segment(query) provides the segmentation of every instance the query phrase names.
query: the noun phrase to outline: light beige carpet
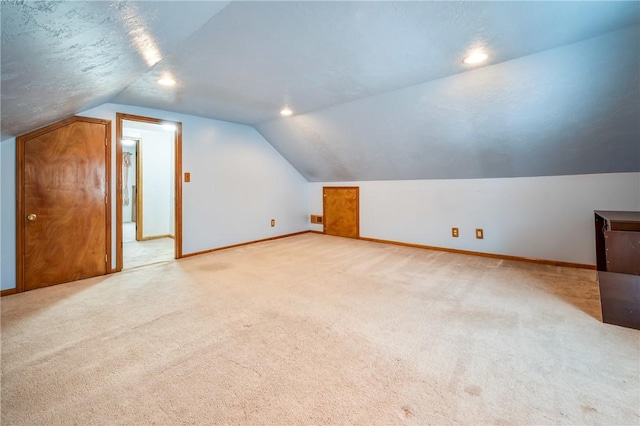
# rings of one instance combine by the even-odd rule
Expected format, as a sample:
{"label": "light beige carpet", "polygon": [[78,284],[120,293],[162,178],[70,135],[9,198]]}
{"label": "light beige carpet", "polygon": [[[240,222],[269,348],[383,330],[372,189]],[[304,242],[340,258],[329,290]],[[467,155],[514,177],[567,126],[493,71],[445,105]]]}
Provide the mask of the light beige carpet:
{"label": "light beige carpet", "polygon": [[143,241],[129,241],[123,243],[123,269],[129,269],[151,264],[155,263],[171,261],[175,259],[174,249],[175,241],[171,238],[160,238],[156,239]]}
{"label": "light beige carpet", "polygon": [[309,234],[257,244],[6,297],[1,300],[2,359],[1,410],[3,425],[224,424],[636,424],[640,423],[640,332],[601,323],[595,272],[466,256]]}

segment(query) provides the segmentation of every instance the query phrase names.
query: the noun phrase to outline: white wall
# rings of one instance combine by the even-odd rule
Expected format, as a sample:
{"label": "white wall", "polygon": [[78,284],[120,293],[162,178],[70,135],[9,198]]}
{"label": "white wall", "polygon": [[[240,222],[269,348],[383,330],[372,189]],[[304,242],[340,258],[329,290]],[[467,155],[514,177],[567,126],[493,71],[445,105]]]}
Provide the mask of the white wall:
{"label": "white wall", "polygon": [[[253,127],[146,108],[112,104],[105,104],[77,115],[112,120],[112,188],[115,188],[115,145],[116,112],[126,113],[183,122],[183,172],[191,172],[191,183],[183,183],[183,253],[186,254],[301,231],[308,230],[307,203],[307,182]],[[15,288],[15,140],[6,140],[1,142],[2,152],[2,288]],[[114,219],[112,251],[115,255],[115,223]],[[271,218],[276,218],[276,227],[270,227]],[[112,216],[115,220],[115,202],[114,197]]]}
{"label": "white wall", "polygon": [[[2,235],[3,231],[2,226],[3,223],[2,218],[4,208],[0,208],[0,260],[2,259],[2,242],[3,240]],[[2,150],[0,145],[0,188],[2,188],[2,182],[3,178],[2,173],[3,168],[2,165]],[[2,263],[0,262],[0,289],[2,289],[1,285],[4,281],[2,278],[2,274],[3,269],[2,267]],[[0,193],[0,202],[1,202],[0,206],[5,207]]]}
{"label": "white wall", "polygon": [[[143,197],[142,201],[143,211],[143,237],[171,235],[171,213],[173,202],[170,189],[173,183],[172,166],[171,168],[173,145],[173,133],[144,132],[141,140],[142,150],[142,157]],[[150,133],[155,133],[154,137],[146,135]]]}
{"label": "white wall", "polygon": [[[189,130],[184,132],[185,151],[183,155],[183,172],[191,172],[191,183],[182,184],[184,201],[183,218],[185,241],[185,253],[193,252],[301,231],[308,229],[307,210],[307,182],[254,128],[230,123],[216,122],[215,126],[205,124],[204,120],[190,123]],[[271,218],[276,219],[276,227],[270,227]]]}
{"label": "white wall", "polygon": [[[253,127],[221,121],[158,110],[117,104],[106,104],[78,114],[112,120],[112,139],[113,153],[115,157],[115,113],[119,112],[181,122],[183,126],[183,172],[191,172],[191,183],[183,183],[183,250],[184,254],[301,231],[307,229],[307,182]],[[275,218],[278,224],[274,229],[270,227],[270,218]]]}
{"label": "white wall", "polygon": [[[595,265],[595,247],[593,221],[593,210],[640,210],[640,173],[608,174],[543,177],[452,180],[428,180],[309,183],[309,214],[322,214],[322,186],[360,186],[360,236],[364,237],[465,250]],[[484,240],[475,239],[474,232],[476,228],[484,228]],[[460,228],[460,238],[451,238],[451,227]],[[322,231],[322,225],[313,224],[310,229]]]}
{"label": "white wall", "polygon": [[174,137],[173,132],[132,129],[127,128],[126,121],[123,130],[124,137],[131,137],[139,140],[142,166],[142,224],[143,238],[150,237],[172,235],[174,202],[172,187],[174,183],[173,163]]}
{"label": "white wall", "polygon": [[15,186],[15,182],[16,160],[15,156],[16,148],[15,137],[1,142],[0,145],[0,157],[1,167],[0,174],[1,178],[0,183],[0,199],[1,203],[0,230],[0,289],[4,289],[15,288],[16,246],[16,206],[15,201],[16,197]]}

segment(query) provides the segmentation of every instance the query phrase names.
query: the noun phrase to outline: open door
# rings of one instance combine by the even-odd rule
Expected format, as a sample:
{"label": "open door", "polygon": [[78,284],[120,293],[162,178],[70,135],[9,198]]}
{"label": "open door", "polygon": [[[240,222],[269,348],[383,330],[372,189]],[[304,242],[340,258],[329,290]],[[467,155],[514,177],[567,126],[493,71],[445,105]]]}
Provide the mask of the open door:
{"label": "open door", "polygon": [[325,234],[353,238],[359,238],[359,187],[323,187],[323,214],[324,230]]}
{"label": "open door", "polygon": [[110,184],[110,121],[83,117],[73,117],[17,138],[17,290],[22,291],[107,274],[110,257],[110,223],[111,219]]}

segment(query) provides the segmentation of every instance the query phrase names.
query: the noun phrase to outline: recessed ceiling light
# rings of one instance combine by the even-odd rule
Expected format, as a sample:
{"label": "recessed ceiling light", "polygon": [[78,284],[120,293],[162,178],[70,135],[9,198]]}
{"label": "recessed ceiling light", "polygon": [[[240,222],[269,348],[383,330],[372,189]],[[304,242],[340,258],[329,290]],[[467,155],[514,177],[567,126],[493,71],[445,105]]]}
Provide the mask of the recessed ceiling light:
{"label": "recessed ceiling light", "polygon": [[158,84],[165,86],[172,86],[176,84],[176,82],[173,78],[167,77],[165,77],[158,80]]}
{"label": "recessed ceiling light", "polygon": [[280,111],[280,113],[281,115],[286,116],[290,116],[294,113],[289,108],[285,108]]}
{"label": "recessed ceiling light", "polygon": [[486,53],[482,52],[474,52],[462,61],[466,64],[477,64],[483,62],[488,59],[488,55]]}

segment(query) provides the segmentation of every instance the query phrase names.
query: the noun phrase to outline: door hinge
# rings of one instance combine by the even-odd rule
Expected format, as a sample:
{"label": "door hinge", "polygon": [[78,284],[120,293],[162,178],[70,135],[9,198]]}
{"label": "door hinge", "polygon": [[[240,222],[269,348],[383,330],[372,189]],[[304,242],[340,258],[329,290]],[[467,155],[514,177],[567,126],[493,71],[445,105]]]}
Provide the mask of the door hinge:
{"label": "door hinge", "polygon": [[105,263],[109,262],[108,261],[108,256],[109,255],[105,254]]}
{"label": "door hinge", "polygon": [[108,198],[109,197],[105,196],[105,205],[109,204],[108,203]]}
{"label": "door hinge", "polygon": [[105,136],[104,145],[107,146],[107,142],[108,140]]}

